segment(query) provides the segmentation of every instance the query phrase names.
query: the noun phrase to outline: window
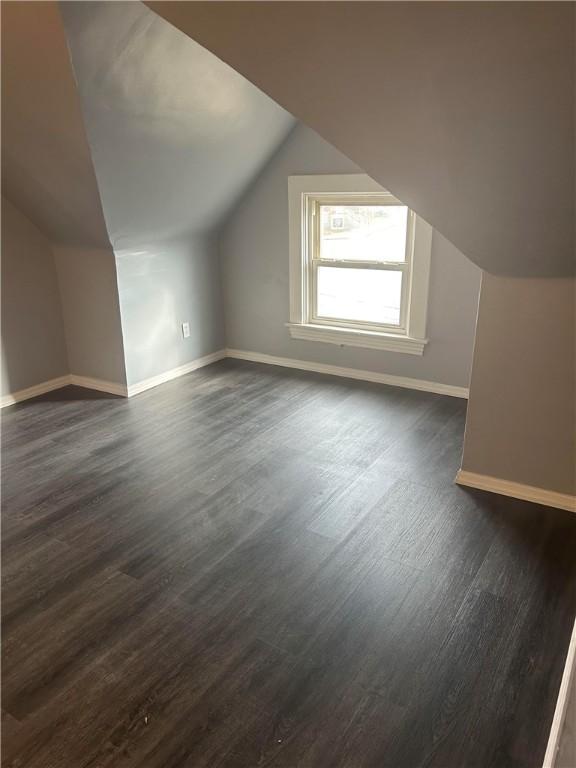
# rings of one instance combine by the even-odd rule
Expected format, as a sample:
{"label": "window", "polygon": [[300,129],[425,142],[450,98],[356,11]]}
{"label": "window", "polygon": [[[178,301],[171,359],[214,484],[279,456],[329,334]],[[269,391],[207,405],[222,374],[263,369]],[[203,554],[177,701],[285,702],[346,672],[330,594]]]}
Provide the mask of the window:
{"label": "window", "polygon": [[425,326],[431,239],[431,228],[397,199],[366,175],[342,176],[297,176],[289,178],[290,226],[290,285],[291,301],[289,331],[294,338],[346,345],[393,350],[422,355],[426,343]]}

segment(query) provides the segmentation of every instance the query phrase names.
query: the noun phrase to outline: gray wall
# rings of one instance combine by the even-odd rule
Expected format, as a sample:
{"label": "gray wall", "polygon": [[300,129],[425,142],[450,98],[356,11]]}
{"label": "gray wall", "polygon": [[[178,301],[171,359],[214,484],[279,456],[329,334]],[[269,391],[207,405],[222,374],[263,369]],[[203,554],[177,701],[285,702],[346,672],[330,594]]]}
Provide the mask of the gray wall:
{"label": "gray wall", "polygon": [[[123,384],[125,379],[114,257],[109,242],[67,43],[57,2],[10,3],[2,9],[2,176],[4,192],[41,230],[11,257],[11,249],[3,248],[3,262],[25,284],[26,292],[7,282],[3,287],[10,316],[3,324],[8,389],[12,391],[68,372]],[[17,367],[16,356],[27,364],[25,376]],[[50,258],[39,258],[40,242]],[[59,244],[50,252],[48,241]],[[38,299],[44,291],[44,304]]]}
{"label": "gray wall", "polygon": [[480,271],[439,234],[434,232],[427,333],[430,341],[422,357],[398,353],[350,348],[291,339],[285,325],[289,318],[289,282],[287,177],[292,174],[359,173],[360,169],[315,133],[299,124],[247,193],[225,225],[221,237],[221,252],[227,347],[384,373],[468,387],[472,357],[480,278]]}
{"label": "gray wall", "polygon": [[61,6],[112,247],[125,249],[179,237],[190,232],[209,231],[229,209],[287,134],[294,121],[290,115],[230,67],[139,2],[63,2]]}
{"label": "gray wall", "polygon": [[2,192],[39,227],[51,241],[90,247],[106,247],[109,243],[98,190],[65,35],[57,3],[48,0],[44,2],[10,2],[2,5]]}
{"label": "gray wall", "polygon": [[576,327],[575,306],[576,284],[573,279],[535,279],[503,278],[485,274],[483,278],[463,460],[464,470],[568,494],[574,494],[576,484],[575,425]]}
{"label": "gray wall", "polygon": [[2,344],[2,394],[8,394],[69,373],[58,285],[53,254],[49,242],[36,226],[8,201],[2,197],[2,252],[1,271],[2,305],[1,322]]}
{"label": "gray wall", "polygon": [[494,273],[522,276],[560,276],[574,273],[574,87],[575,3],[558,2],[296,2],[162,2],[146,3],[224,60],[339,149],[424,218],[480,267]]}
{"label": "gray wall", "polygon": [[[218,253],[209,235],[295,124],[292,117],[235,71],[139,2],[65,2],[61,6],[111,242],[115,250],[127,380],[132,385],[195,360],[224,346]],[[190,322],[190,339],[182,338],[181,323]]]}
{"label": "gray wall", "polygon": [[55,247],[54,251],[62,304],[62,310],[70,369],[71,373],[124,385],[126,381],[115,259],[111,249],[94,249],[67,247]]}
{"label": "gray wall", "polygon": [[[189,362],[222,348],[224,344],[220,287],[219,264],[215,244],[209,236],[190,236],[184,240],[167,241],[130,250],[116,252],[128,384],[133,384]],[[181,324],[187,321],[190,325],[190,337],[185,340],[182,335]]]}

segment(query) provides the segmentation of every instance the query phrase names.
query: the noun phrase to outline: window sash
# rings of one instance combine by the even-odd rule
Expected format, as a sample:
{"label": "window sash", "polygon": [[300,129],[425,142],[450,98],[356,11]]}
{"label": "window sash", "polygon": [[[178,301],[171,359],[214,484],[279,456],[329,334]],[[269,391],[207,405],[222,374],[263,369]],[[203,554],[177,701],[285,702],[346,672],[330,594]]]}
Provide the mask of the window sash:
{"label": "window sash", "polygon": [[[334,262],[315,261],[312,265],[310,284],[311,289],[310,306],[311,313],[309,321],[314,324],[321,325],[356,328],[361,328],[367,330],[379,331],[386,330],[387,332],[405,334],[407,329],[407,310],[404,298],[408,290],[406,274],[408,270],[401,268],[391,268],[387,266],[385,269],[402,273],[400,308],[400,317],[398,325],[372,322],[356,319],[320,316],[317,309],[318,301],[318,266],[324,266],[335,267]],[[353,268],[349,263],[339,268]],[[373,269],[373,267],[366,267],[366,269]]]}
{"label": "window sash", "polygon": [[404,262],[391,262],[344,260],[336,260],[315,258],[310,261],[313,266],[323,266],[333,268],[363,269],[376,270],[380,270],[401,271],[405,272],[409,271],[409,265]]}
{"label": "window sash", "polygon": [[[307,275],[307,322],[319,325],[361,329],[372,331],[406,335],[408,328],[410,290],[413,256],[415,217],[412,211],[408,210],[405,261],[386,261],[338,260],[320,258],[320,213],[319,208],[322,203],[336,205],[402,205],[389,195],[372,195],[368,197],[352,197],[337,195],[329,198],[323,197],[308,197],[307,219],[308,229],[307,236],[309,240],[307,252],[309,256],[305,271]],[[399,325],[396,325],[322,316],[317,312],[318,296],[318,270],[320,266],[343,269],[388,270],[402,272]]]}

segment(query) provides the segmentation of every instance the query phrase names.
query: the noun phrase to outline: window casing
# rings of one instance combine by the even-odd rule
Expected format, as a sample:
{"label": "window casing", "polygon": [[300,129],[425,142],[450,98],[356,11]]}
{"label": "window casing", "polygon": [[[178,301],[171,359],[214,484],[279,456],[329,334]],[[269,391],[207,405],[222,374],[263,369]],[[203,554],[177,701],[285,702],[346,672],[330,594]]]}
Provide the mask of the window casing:
{"label": "window casing", "polygon": [[[432,232],[431,227],[366,175],[297,176],[289,178],[290,230],[290,321],[288,325],[292,337],[341,345],[385,349],[421,355],[427,342],[425,335],[428,283]],[[331,291],[321,288],[327,284],[341,291],[340,301],[332,300],[333,309],[329,311]],[[405,224],[382,226],[391,215],[400,222],[406,220],[402,244],[398,238]],[[368,235],[355,232],[356,219],[366,219]],[[349,300],[341,286],[350,284]],[[390,306],[379,299],[388,296]],[[354,297],[354,285],[361,287]],[[341,311],[347,304],[354,309]],[[346,244],[346,231],[352,239]],[[395,290],[399,280],[401,289]],[[333,270],[342,270],[342,276]]]}
{"label": "window casing", "polygon": [[[311,230],[310,234],[308,282],[308,302],[310,323],[342,327],[361,328],[377,332],[405,333],[408,321],[407,309],[412,262],[412,249],[414,222],[414,214],[407,210],[405,230],[405,242],[401,254],[397,254],[397,259],[387,259],[383,250],[369,258],[330,258],[323,255],[321,230],[323,217],[323,209],[338,206],[345,211],[361,208],[365,211],[372,209],[384,210],[389,207],[404,208],[397,200],[387,193],[368,196],[335,195],[332,197],[310,196],[307,202],[308,225]],[[322,313],[319,303],[319,286],[318,273],[320,269],[329,270],[337,269],[350,270],[353,274],[357,269],[372,272],[384,271],[396,273],[400,278],[398,322],[382,320],[340,316],[336,313],[329,315]],[[349,246],[348,250],[353,250],[354,246]],[[342,230],[346,226],[342,222]]]}

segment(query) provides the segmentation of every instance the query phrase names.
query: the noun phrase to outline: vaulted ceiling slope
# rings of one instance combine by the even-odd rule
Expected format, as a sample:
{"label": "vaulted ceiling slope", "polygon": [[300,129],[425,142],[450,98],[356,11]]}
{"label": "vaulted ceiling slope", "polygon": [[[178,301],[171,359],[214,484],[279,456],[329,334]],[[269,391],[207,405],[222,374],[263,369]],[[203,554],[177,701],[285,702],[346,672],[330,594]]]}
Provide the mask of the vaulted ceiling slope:
{"label": "vaulted ceiling slope", "polygon": [[478,3],[380,2],[163,2],[145,3],[244,75],[272,98],[327,139],[419,213],[482,268],[497,274],[542,276],[572,274],[574,267],[574,3],[554,2]]}
{"label": "vaulted ceiling slope", "polygon": [[65,36],[57,2],[5,2],[1,3],[2,29],[2,179],[3,194],[35,223],[54,243],[105,248],[109,243],[90,152],[83,124],[80,103],[72,70]]}
{"label": "vaulted ceiling slope", "polygon": [[139,2],[62,2],[60,6],[66,30],[111,242],[118,249],[214,228],[293,127],[295,119],[242,76]]}

